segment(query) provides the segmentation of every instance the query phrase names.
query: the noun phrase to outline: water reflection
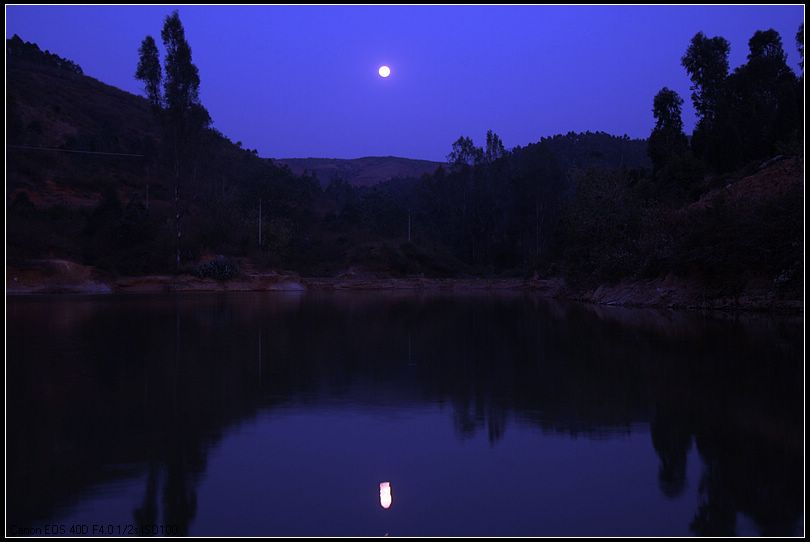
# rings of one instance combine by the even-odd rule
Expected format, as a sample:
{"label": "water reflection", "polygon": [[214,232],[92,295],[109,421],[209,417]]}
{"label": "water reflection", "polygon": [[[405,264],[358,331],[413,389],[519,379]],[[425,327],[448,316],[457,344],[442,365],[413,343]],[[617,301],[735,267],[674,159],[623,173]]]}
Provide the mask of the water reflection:
{"label": "water reflection", "polygon": [[[707,318],[691,314],[599,308],[555,303],[520,295],[462,297],[377,295],[241,295],[222,296],[26,299],[8,300],[7,408],[8,524],[31,525],[64,517],[113,481],[128,480],[138,488],[125,519],[145,528],[159,523],[176,525],[179,534],[210,534],[194,530],[201,482],[215,474],[208,467],[210,451],[224,445],[233,431],[265,412],[341,412],[404,413],[434,405],[442,410],[469,451],[481,434],[493,449],[528,430],[555,438],[615,439],[648,431],[647,444],[632,453],[657,456],[658,470],[648,481],[674,505],[691,490],[699,499],[685,528],[699,535],[737,534],[740,513],[751,519],[761,534],[791,534],[801,527],[803,494],[803,391],[800,323],[760,318]],[[341,438],[324,441],[319,459],[327,464],[361,448],[349,430]],[[619,532],[629,532],[642,518],[631,513],[617,520]],[[472,460],[483,471],[499,468],[482,449]],[[696,451],[703,464],[698,479],[689,479],[689,456]],[[493,533],[506,532],[508,512],[494,513]],[[602,532],[599,523],[583,527],[572,519],[570,531]],[[434,462],[438,474],[455,460],[447,456]],[[430,440],[413,442],[415,453],[432,449]],[[425,532],[443,532],[443,524],[425,522]],[[543,463],[543,446],[526,450]],[[392,501],[380,484],[381,507]],[[527,518],[531,534],[547,534]]]}
{"label": "water reflection", "polygon": [[391,486],[389,482],[383,482],[379,484],[380,492],[380,503],[383,509],[388,509],[392,506],[392,499]]}

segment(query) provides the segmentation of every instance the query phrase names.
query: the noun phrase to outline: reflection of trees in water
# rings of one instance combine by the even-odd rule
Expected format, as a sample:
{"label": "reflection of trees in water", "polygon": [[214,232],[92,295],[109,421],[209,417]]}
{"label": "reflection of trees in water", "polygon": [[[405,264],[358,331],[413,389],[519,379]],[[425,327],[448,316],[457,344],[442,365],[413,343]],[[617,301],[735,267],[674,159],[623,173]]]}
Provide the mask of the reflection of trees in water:
{"label": "reflection of trees in water", "polygon": [[[127,478],[144,474],[143,501],[133,504],[133,518],[138,526],[171,525],[185,534],[196,513],[196,488],[205,469],[208,450],[227,426],[253,415],[258,407],[255,351],[228,337],[237,324],[227,322],[228,306],[180,305],[180,320],[172,297],[155,301],[119,300],[120,306],[101,300],[69,327],[49,326],[49,321],[61,321],[62,310],[69,312],[70,303],[27,308],[34,313],[23,312],[13,335],[20,340],[10,347],[9,376],[25,386],[23,393],[10,393],[9,440],[9,463],[32,466],[9,472],[8,491],[18,496],[9,506],[9,514],[24,526],[52,516],[54,509],[75,503],[98,484],[117,478],[109,469],[115,465],[143,465],[140,471],[127,471]],[[42,442],[35,434],[47,435],[50,442]],[[43,329],[51,334],[43,339]]]}
{"label": "reflection of trees in water", "polygon": [[137,505],[133,511],[133,519],[146,535],[163,533],[150,533],[150,527],[161,524],[173,526],[171,534],[186,535],[189,531],[189,527],[196,514],[197,502],[196,489],[201,476],[205,470],[207,447],[201,445],[178,428],[177,434],[168,436],[163,448],[152,453],[157,458],[148,461],[143,501]]}
{"label": "reflection of trees in water", "polygon": [[711,462],[706,465],[699,484],[700,501],[694,518],[690,524],[690,529],[698,536],[735,536],[736,511],[732,498],[727,491],[728,483],[722,480],[722,475],[718,475],[716,465]]}
{"label": "reflection of trees in water", "polygon": [[705,465],[699,484],[700,505],[690,526],[695,534],[705,536],[735,534],[737,513],[741,512],[753,519],[765,536],[783,536],[795,534],[797,522],[803,512],[803,470],[800,437],[790,436],[786,440],[793,443],[794,450],[781,441],[773,442],[766,436],[731,427],[717,416],[714,420],[707,416],[709,423],[700,420],[696,425],[696,445]]}
{"label": "reflection of trees in water", "polygon": [[[462,439],[483,431],[495,446],[514,417],[548,431],[599,436],[649,422],[652,444],[660,460],[658,482],[663,494],[674,498],[686,488],[686,460],[693,439],[706,466],[700,484],[701,502],[691,528],[698,534],[734,532],[737,511],[752,517],[764,532],[789,532],[801,514],[801,451],[784,444],[802,421],[801,355],[801,332],[791,327],[706,321],[667,312],[659,321],[648,310],[640,321],[631,321],[638,312],[594,310],[586,306],[550,304],[524,297],[334,296],[328,299],[251,295],[239,296],[194,296],[177,303],[171,298],[129,299],[98,303],[77,313],[69,305],[16,307],[9,329],[9,381],[25,384],[10,391],[9,464],[50,465],[56,480],[37,496],[24,488],[42,486],[46,476],[35,468],[9,472],[9,493],[22,495],[9,509],[9,515],[24,520],[48,516],[55,505],[78,500],[90,485],[102,480],[105,464],[144,464],[143,500],[133,505],[133,519],[141,525],[175,523],[186,533],[196,513],[196,493],[210,447],[228,427],[280,399],[350,394],[368,404],[451,403],[454,428]],[[65,454],[25,429],[35,426],[75,453]],[[764,437],[775,420],[787,420],[783,428]],[[48,321],[65,322],[61,314],[72,314],[69,325],[48,326]],[[765,421],[751,425],[748,413]],[[43,322],[53,335],[42,337]]]}
{"label": "reflection of trees in water", "polygon": [[506,427],[508,414],[504,407],[491,400],[478,399],[472,400],[467,397],[453,399],[453,419],[456,432],[462,438],[473,438],[482,428],[486,428],[489,443],[494,444],[503,437]]}
{"label": "reflection of trees in water", "polygon": [[[656,403],[650,426],[652,442],[660,461],[659,480],[662,491],[667,496],[680,494],[685,483],[686,458],[692,441],[704,466],[699,480],[695,480],[700,501],[689,529],[697,535],[720,536],[736,534],[738,513],[743,513],[754,521],[762,534],[794,534],[802,511],[802,382],[798,378],[803,362],[795,347],[795,330],[770,325],[772,333],[761,335],[763,328],[743,329],[738,321],[726,326],[708,330],[706,337],[697,342],[685,342],[683,347],[661,358],[648,378]],[[785,347],[792,342],[793,350]],[[732,349],[723,349],[731,343]]]}
{"label": "reflection of trees in water", "polygon": [[503,428],[510,412],[555,432],[591,435],[620,431],[637,422],[649,422],[652,445],[659,459],[658,483],[663,495],[672,498],[682,495],[687,485],[687,459],[693,440],[705,465],[700,481],[695,480],[701,501],[690,528],[697,534],[734,534],[737,513],[744,513],[756,523],[763,534],[792,534],[802,513],[802,397],[800,328],[780,324],[737,321],[670,322],[670,327],[644,320],[639,325],[594,318],[587,307],[574,306],[556,318],[543,318],[543,314],[513,315],[490,308],[496,314],[489,330],[463,324],[464,317],[475,321],[475,307],[462,311],[460,327],[469,329],[460,348],[466,378],[459,379],[460,370],[452,368],[453,349],[442,350],[443,343],[433,336],[420,345],[418,338],[431,333],[430,325],[414,335],[415,350],[438,344],[430,363],[421,374],[437,398],[450,397],[454,406],[457,432],[466,436],[487,426],[491,442],[498,439],[492,428]]}
{"label": "reflection of trees in water", "polygon": [[[159,466],[153,461],[149,461],[147,468],[147,473],[146,486],[143,501],[133,512],[133,516],[135,523],[140,529],[144,529],[148,526],[157,524],[158,516],[158,509],[157,498],[158,486]],[[152,535],[148,531],[146,535]]]}
{"label": "reflection of trees in water", "polygon": [[[184,535],[189,534],[189,527],[196,514],[197,502],[196,489],[205,466],[205,449],[188,450],[192,456],[186,456],[181,447],[168,453],[165,464],[152,462],[148,464],[143,502],[137,505],[133,512],[133,518],[140,532],[150,535],[164,533],[151,531],[152,527],[160,524],[170,526],[172,531],[167,534]],[[158,501],[158,493],[162,484],[162,499]],[[162,503],[163,514],[159,517],[159,502]]]}
{"label": "reflection of trees in water", "polygon": [[679,496],[685,490],[687,457],[692,441],[692,436],[688,422],[683,412],[672,411],[663,406],[656,409],[650,424],[650,429],[652,444],[660,460],[659,473],[659,486],[663,494],[671,498]]}

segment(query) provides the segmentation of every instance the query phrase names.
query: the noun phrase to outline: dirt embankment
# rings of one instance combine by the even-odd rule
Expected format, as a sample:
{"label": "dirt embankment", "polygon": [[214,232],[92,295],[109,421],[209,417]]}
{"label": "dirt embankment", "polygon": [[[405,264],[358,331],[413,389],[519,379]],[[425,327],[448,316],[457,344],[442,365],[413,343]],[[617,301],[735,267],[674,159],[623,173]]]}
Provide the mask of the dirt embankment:
{"label": "dirt embankment", "polygon": [[332,278],[302,278],[296,274],[248,271],[233,279],[222,281],[190,275],[154,275],[116,278],[105,276],[91,267],[65,260],[49,259],[28,261],[7,267],[6,292],[11,295],[72,293],[78,294],[141,293],[240,291],[364,290],[415,290],[438,291],[493,290],[510,290],[533,289],[559,291],[559,281],[527,281],[520,279],[439,279],[419,277],[405,278],[394,278],[352,273],[348,273]]}
{"label": "dirt embankment", "polygon": [[17,264],[8,263],[6,267],[6,293],[11,295],[20,294],[45,294],[68,293],[105,294],[114,292],[109,283],[103,279],[93,267],[82,265],[71,261],[59,259],[42,259],[40,260],[28,260],[23,263]]}
{"label": "dirt embankment", "polygon": [[246,273],[232,280],[221,282],[208,278],[200,278],[190,275],[156,275],[114,278],[100,273],[94,268],[65,260],[53,259],[44,259],[15,264],[9,264],[6,269],[6,292],[11,295],[28,294],[58,294],[63,293],[86,294],[136,293],[196,292],[219,291],[298,291],[306,289],[298,276],[273,273]]}
{"label": "dirt embankment", "polygon": [[710,310],[739,310],[800,312],[803,306],[801,294],[796,292],[782,292],[777,285],[765,280],[751,280],[736,292],[730,293],[719,287],[714,287],[696,280],[691,280],[670,275],[664,278],[624,281],[611,285],[601,285],[592,289],[577,289],[566,288],[562,295],[570,299],[603,305]]}
{"label": "dirt embankment", "polygon": [[731,295],[696,281],[672,276],[656,279],[627,281],[591,288],[573,287],[560,278],[522,278],[490,279],[483,278],[449,279],[417,277],[405,278],[378,277],[349,274],[332,278],[305,278],[292,274],[269,272],[249,272],[227,282],[187,275],[158,275],[116,278],[105,277],[93,268],[65,260],[31,260],[22,265],[7,266],[6,291],[9,295],[73,293],[78,294],[258,291],[286,291],[298,292],[310,290],[333,291],[388,290],[431,292],[525,291],[551,298],[581,301],[600,305],[662,308],[776,311],[800,312],[803,306],[801,296],[796,293],[782,293],[776,286],[765,281],[751,281],[741,290]]}

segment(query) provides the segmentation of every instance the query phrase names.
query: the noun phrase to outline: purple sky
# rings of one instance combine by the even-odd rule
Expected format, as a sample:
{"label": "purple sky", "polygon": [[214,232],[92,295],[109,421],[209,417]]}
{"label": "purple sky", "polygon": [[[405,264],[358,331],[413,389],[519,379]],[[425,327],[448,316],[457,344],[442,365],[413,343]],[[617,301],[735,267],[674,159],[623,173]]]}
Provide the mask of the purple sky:
{"label": "purple sky", "polygon": [[[774,28],[781,34],[791,68],[799,69],[794,36],[805,15],[803,5],[790,6],[600,6],[393,6],[183,6],[179,9],[201,78],[201,96],[217,127],[228,136],[267,157],[357,157],[384,154],[443,161],[458,135],[468,135],[481,145],[487,128],[497,131],[507,147],[526,144],[555,133],[592,130],[645,138],[652,128],[652,97],[663,85],[675,89],[684,99],[685,130],[692,131],[695,119],[689,96],[689,80],[679,61],[695,32],[723,36],[730,41],[732,69],[745,61],[748,40],[756,29]],[[147,33],[158,39],[164,16],[174,9],[168,6],[6,6],[6,37],[15,34],[80,64],[86,74],[131,92],[142,93],[134,74],[139,43]],[[391,66],[392,76],[384,80],[376,74],[382,63]]]}

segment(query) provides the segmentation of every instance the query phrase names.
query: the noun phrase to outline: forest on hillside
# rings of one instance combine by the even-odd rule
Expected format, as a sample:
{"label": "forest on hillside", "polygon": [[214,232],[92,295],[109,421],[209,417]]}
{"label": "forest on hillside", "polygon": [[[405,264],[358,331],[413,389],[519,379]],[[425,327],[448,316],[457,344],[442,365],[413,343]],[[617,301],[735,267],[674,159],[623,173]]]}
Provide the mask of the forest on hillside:
{"label": "forest on hillside", "polygon": [[[497,134],[489,130],[479,146],[466,134],[448,145],[447,163],[431,175],[395,179],[369,187],[355,187],[339,178],[322,187],[313,176],[299,176],[218,133],[198,95],[202,82],[177,12],[165,19],[161,35],[167,55],[161,60],[154,37],[144,38],[133,73],[143,83],[146,101],[85,77],[77,65],[15,37],[8,41],[7,142],[19,148],[9,150],[7,171],[8,261],[58,256],[91,265],[113,276],[187,272],[227,280],[245,267],[293,271],[306,276],[332,276],[347,271],[388,276],[560,276],[577,285],[674,274],[734,288],[755,277],[792,291],[801,291],[803,230],[803,60],[798,75],[787,63],[782,37],[773,30],[758,31],[750,38],[747,62],[731,71],[728,40],[698,33],[684,47],[682,65],[692,82],[691,99],[700,120],[692,134],[684,133],[681,110],[684,98],[666,87],[649,99],[654,126],[647,141],[598,132],[568,133],[507,150]],[[63,152],[46,155],[25,150],[27,146],[137,155],[137,159]],[[52,203],[44,195],[60,189],[81,204]],[[803,25],[794,39],[803,59]],[[56,79],[64,90],[56,96],[49,92]]]}

